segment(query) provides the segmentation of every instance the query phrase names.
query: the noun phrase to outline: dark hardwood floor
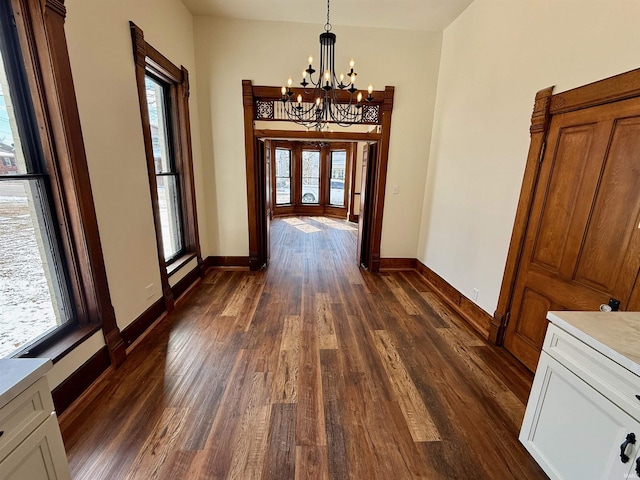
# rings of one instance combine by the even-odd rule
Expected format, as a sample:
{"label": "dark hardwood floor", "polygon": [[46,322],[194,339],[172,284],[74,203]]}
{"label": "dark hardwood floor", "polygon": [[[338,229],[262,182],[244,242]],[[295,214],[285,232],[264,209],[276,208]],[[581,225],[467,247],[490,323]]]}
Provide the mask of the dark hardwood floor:
{"label": "dark hardwood floor", "polygon": [[458,316],[442,304],[417,273],[411,271],[374,274],[360,271],[355,264],[355,224],[323,218],[301,217],[272,222],[271,266],[266,272],[212,271],[180,305],[135,348],[123,366],[111,375],[63,432],[73,479],[354,479],[465,479],[518,480],[547,478],[517,440],[532,376],[504,350],[490,346],[471,331]]}

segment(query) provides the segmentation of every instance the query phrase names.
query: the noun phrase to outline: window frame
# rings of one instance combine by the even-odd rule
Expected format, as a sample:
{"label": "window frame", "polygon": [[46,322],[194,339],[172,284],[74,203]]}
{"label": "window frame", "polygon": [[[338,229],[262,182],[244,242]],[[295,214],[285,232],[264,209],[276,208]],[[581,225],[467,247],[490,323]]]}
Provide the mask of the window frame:
{"label": "window frame", "polygon": [[[293,159],[294,155],[292,148],[289,144],[274,142],[273,149],[273,154],[272,179],[273,177],[272,190],[273,193],[272,202],[273,207],[284,207],[292,205],[294,202],[294,184],[293,179],[294,163]],[[277,150],[284,150],[289,152],[289,177],[277,177]],[[289,203],[277,203],[277,182],[278,178],[289,178]]]}
{"label": "window frame", "polygon": [[[325,163],[325,153],[323,147],[315,146],[302,145],[300,149],[300,154],[298,159],[299,167],[299,175],[297,175],[296,180],[298,181],[299,187],[295,200],[295,204],[306,206],[321,206],[326,204],[324,183],[326,178],[324,165]],[[304,193],[303,192],[303,179],[304,169],[302,165],[303,157],[305,151],[312,152],[318,152],[318,197],[315,202],[303,202]],[[317,178],[315,177],[306,177],[309,178]]]}
{"label": "window frame", "polygon": [[[347,186],[347,181],[351,179],[349,178],[350,172],[350,150],[345,145],[343,149],[335,146],[330,146],[328,153],[328,161],[327,174],[328,180],[327,203],[328,206],[338,208],[347,208],[348,204],[348,192],[351,185]],[[334,152],[344,152],[345,156],[345,162],[343,182],[343,198],[342,205],[338,205],[331,203],[331,193],[333,177],[332,178],[333,164],[333,156]]]}
{"label": "window frame", "polygon": [[[329,142],[323,145],[311,144],[309,142],[289,140],[270,141],[271,155],[271,171],[275,172],[275,149],[286,149],[292,151],[291,164],[291,176],[292,204],[276,204],[275,179],[275,174],[271,175],[272,194],[271,194],[272,216],[301,215],[326,215],[334,217],[347,219],[350,207],[349,202],[352,186],[352,178],[357,150],[357,144],[353,142]],[[302,203],[302,150],[320,151],[320,163],[318,197],[317,203]],[[331,151],[346,151],[344,206],[330,205],[331,159]]]}
{"label": "window frame", "polygon": [[111,363],[119,366],[126,357],[125,345],[120,334],[110,297],[87,164],[64,29],[66,10],[61,0],[9,0],[3,7],[11,10],[5,19],[13,23],[20,54],[13,60],[22,62],[27,85],[22,85],[31,98],[33,119],[38,128],[37,138],[33,138],[42,154],[42,171],[48,176],[49,204],[57,224],[56,233],[60,246],[60,267],[66,274],[74,320],[12,356],[17,357],[47,356],[56,362],[102,327]]}
{"label": "window frame", "polygon": [[[131,34],[142,129],[149,182],[150,193],[154,220],[162,289],[165,306],[168,311],[173,310],[175,302],[173,291],[168,278],[195,257],[197,261],[199,277],[203,276],[204,270],[199,241],[192,156],[191,133],[189,114],[189,74],[184,66],[176,66],[157,50],[145,41],[143,31],[133,22],[129,22]],[[183,251],[166,261],[164,255],[161,221],[160,221],[152,138],[146,94],[145,81],[147,74],[168,85],[170,113],[168,139],[173,143],[173,163],[179,179],[178,185],[182,223]]]}

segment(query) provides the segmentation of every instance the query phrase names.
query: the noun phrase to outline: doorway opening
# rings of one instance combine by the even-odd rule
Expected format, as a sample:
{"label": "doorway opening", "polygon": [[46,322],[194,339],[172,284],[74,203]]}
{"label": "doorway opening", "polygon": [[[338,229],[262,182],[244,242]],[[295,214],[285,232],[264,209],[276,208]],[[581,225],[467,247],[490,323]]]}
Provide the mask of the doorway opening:
{"label": "doorway opening", "polygon": [[[251,270],[258,270],[268,265],[270,256],[270,224],[274,214],[305,215],[345,215],[345,219],[354,220],[357,208],[358,230],[356,253],[353,262],[373,272],[378,272],[380,264],[380,249],[393,99],[395,87],[386,87],[384,91],[374,92],[375,101],[367,107],[368,114],[358,129],[348,131],[309,131],[291,130],[291,123],[282,118],[276,118],[277,104],[280,100],[281,92],[279,87],[255,87],[250,80],[243,80],[243,95],[249,237],[249,265]],[[357,198],[345,198],[344,205],[337,205],[341,181],[339,167],[332,170],[330,160],[324,162],[324,167],[319,153],[317,174],[307,168],[308,175],[303,179],[301,162],[299,168],[300,180],[292,181],[291,172],[271,172],[275,165],[273,156],[277,154],[270,142],[284,142],[362,143],[366,145],[361,168],[363,181],[359,188],[357,184],[350,190]],[[292,149],[289,159],[291,171],[296,163]],[[309,157],[312,165],[314,155],[310,153]],[[278,200],[278,189],[282,191]],[[331,178],[336,176],[332,186]],[[346,196],[344,186],[341,191]]]}

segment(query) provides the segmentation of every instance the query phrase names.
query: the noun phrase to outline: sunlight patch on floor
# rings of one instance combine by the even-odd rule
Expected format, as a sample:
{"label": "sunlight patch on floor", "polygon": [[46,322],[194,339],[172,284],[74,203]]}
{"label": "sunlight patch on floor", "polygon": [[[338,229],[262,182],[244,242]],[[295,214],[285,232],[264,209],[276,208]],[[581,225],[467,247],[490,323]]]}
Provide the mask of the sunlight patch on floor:
{"label": "sunlight patch on floor", "polygon": [[297,225],[306,224],[305,222],[298,218],[287,218],[283,219],[284,222],[294,226]]}
{"label": "sunlight patch on floor", "polygon": [[325,217],[314,217],[312,220],[316,222],[324,224],[328,226],[337,230],[353,231],[358,229],[343,221],[339,221],[335,220]]}
{"label": "sunlight patch on floor", "polygon": [[303,222],[302,223],[301,225],[295,225],[295,228],[305,233],[313,233],[322,231],[318,228]]}

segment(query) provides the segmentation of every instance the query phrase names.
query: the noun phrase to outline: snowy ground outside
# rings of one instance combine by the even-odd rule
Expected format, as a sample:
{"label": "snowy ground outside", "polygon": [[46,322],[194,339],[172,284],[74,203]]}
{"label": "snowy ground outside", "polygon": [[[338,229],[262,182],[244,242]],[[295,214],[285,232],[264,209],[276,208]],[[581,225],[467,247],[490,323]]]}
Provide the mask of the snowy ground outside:
{"label": "snowy ground outside", "polygon": [[8,356],[11,352],[56,326],[56,320],[46,279],[36,240],[34,228],[29,211],[27,196],[22,181],[1,181],[0,186],[0,358]]}

